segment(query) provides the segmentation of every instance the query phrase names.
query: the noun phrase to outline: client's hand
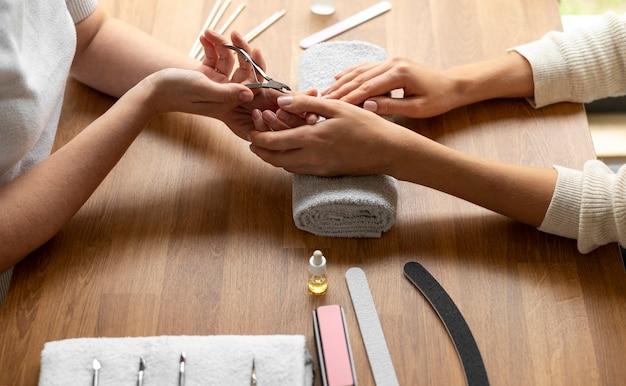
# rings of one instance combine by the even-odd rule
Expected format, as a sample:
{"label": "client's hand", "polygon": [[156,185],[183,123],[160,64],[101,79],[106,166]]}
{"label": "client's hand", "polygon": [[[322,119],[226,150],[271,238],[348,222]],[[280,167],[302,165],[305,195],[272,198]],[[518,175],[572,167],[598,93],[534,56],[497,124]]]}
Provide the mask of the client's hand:
{"label": "client's hand", "polygon": [[[255,109],[252,112],[252,120],[254,125],[254,129],[258,131],[278,131],[293,128],[307,124],[311,125],[317,122],[318,118],[317,114],[311,113],[305,113],[295,114],[280,108],[275,111]],[[303,95],[314,96],[318,95],[317,89],[311,89],[304,92]]]}
{"label": "client's hand", "polygon": [[[336,82],[321,93],[327,98],[340,99],[351,104],[362,105],[366,109],[382,115],[389,114],[396,114],[416,118],[428,117],[444,113],[460,105],[455,81],[449,77],[442,71],[431,69],[402,58],[394,58],[384,62],[367,63],[345,69],[335,76]],[[392,98],[386,95],[394,89],[404,89],[404,98]]]}
{"label": "client's hand", "polygon": [[324,121],[287,130],[273,131],[252,131],[251,136],[252,143],[251,149],[255,154],[270,164],[298,174],[310,174],[327,176],[349,174],[392,174],[391,169],[400,157],[398,149],[408,146],[408,139],[415,137],[430,141],[409,130],[385,120],[377,115],[341,101],[313,97],[302,94],[278,97],[279,108],[293,116],[300,117],[307,113],[313,113],[326,118]]}

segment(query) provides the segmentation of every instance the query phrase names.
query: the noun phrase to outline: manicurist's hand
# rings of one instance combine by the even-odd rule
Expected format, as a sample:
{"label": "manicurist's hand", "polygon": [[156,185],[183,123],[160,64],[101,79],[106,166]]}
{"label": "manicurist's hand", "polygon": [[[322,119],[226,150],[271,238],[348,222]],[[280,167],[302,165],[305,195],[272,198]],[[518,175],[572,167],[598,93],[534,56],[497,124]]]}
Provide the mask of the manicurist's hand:
{"label": "manicurist's hand", "polygon": [[[205,59],[195,70],[172,68],[160,70],[147,77],[139,86],[148,89],[150,93],[149,105],[154,113],[172,112],[176,111],[209,116],[225,121],[238,135],[247,130],[241,130],[241,126],[251,125],[250,113],[255,106],[264,109],[277,108],[275,100],[278,95],[272,95],[268,92],[254,92],[243,84],[254,81],[253,67],[242,58],[237,59],[233,51],[224,46],[227,42],[224,37],[212,31],[206,31],[200,39],[205,51]],[[236,31],[232,33],[232,44],[246,49],[260,66],[265,67],[265,62],[259,51],[251,48]],[[234,63],[239,62],[236,68]]]}
{"label": "manicurist's hand", "polygon": [[219,83],[212,80],[199,71],[172,68],[159,71],[149,76],[136,87],[144,88],[149,94],[146,106],[152,113],[181,112],[203,115],[213,117],[221,117],[225,111],[232,111],[243,103],[252,101],[254,97],[253,92],[242,84],[236,83]]}
{"label": "manicurist's hand", "polygon": [[[208,77],[217,81],[243,84],[256,82],[263,79],[259,74],[255,74],[253,67],[239,55],[224,46],[227,42],[224,37],[212,31],[208,31],[200,38],[205,50],[205,59],[200,70]],[[215,118],[222,120],[235,134],[244,139],[249,140],[249,132],[254,128],[252,116],[258,114],[262,111],[267,111],[266,115],[279,109],[275,99],[284,94],[272,89],[258,89],[253,92],[248,89],[253,97],[235,106],[225,106]],[[251,47],[237,32],[233,32],[231,36],[232,44],[245,50],[263,70],[266,70],[266,63],[260,51]],[[298,124],[303,124],[305,120],[300,120]],[[238,67],[234,68],[236,62]]]}
{"label": "manicurist's hand", "polygon": [[300,94],[294,94],[289,96],[282,96],[277,99],[281,110],[293,116],[302,116],[306,113],[314,113],[327,119],[311,125],[308,124],[291,129],[276,131],[252,131],[251,136],[251,150],[263,160],[273,165],[294,173],[329,176],[333,175],[390,174],[398,158],[401,149],[406,146],[408,138],[419,136],[411,131],[388,121],[375,114],[341,101],[326,99]]}
{"label": "manicurist's hand", "polygon": [[[202,63],[198,68],[198,71],[202,72],[209,78],[218,82],[231,82],[242,83],[254,78],[252,71],[252,66],[240,57],[238,58],[234,51],[224,46],[226,44],[231,44],[225,37],[213,31],[207,30],[204,34],[200,36],[200,41],[204,49],[205,56]],[[242,48],[248,52],[251,56],[261,67],[265,68],[265,62],[259,50],[251,48],[238,32],[232,32],[231,37],[232,45]],[[237,61],[239,66],[235,68]]]}
{"label": "manicurist's hand", "polygon": [[[423,66],[403,58],[396,58],[383,62],[367,63],[349,68],[336,75],[336,82],[321,93],[326,97],[358,105],[362,104],[365,109],[380,114],[396,114],[416,118],[429,117],[446,112],[460,105],[461,103],[455,81],[447,76],[445,72]],[[405,98],[392,98],[387,94],[396,89],[403,89]]]}

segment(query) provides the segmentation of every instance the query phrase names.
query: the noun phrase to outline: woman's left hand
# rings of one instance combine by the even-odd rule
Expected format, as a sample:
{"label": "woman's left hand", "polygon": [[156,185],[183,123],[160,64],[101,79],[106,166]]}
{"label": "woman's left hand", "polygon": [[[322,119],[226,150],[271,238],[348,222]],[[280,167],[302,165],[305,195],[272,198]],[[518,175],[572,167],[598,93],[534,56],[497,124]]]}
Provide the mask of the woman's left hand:
{"label": "woman's left hand", "polygon": [[278,97],[279,108],[297,117],[307,113],[314,113],[327,119],[312,125],[305,125],[291,129],[276,131],[264,131],[267,126],[272,127],[272,121],[279,118],[271,118],[266,122],[255,120],[258,129],[251,133],[251,150],[264,161],[293,173],[329,176],[338,175],[391,174],[401,158],[401,151],[409,146],[409,142],[416,140],[430,141],[405,128],[390,122],[371,112],[341,101],[314,97],[302,94]]}
{"label": "woman's left hand", "polygon": [[[415,118],[424,118],[439,115],[463,104],[464,100],[458,80],[446,72],[426,67],[403,58],[395,58],[379,63],[367,63],[349,68],[336,75],[336,82],[327,89],[322,92],[323,97],[337,99],[363,107],[380,115],[390,115],[395,114]],[[403,89],[403,98],[395,98],[385,95],[396,89]]]}
{"label": "woman's left hand", "polygon": [[[235,52],[224,45],[229,44],[223,36],[213,31],[207,30],[204,34],[200,36],[200,41],[204,49],[205,56],[198,70],[204,74],[210,79],[220,83],[231,82],[240,83],[254,79],[254,75],[252,66],[242,58],[239,58],[239,67],[233,72],[234,67],[237,60]],[[251,48],[238,32],[232,32],[231,36],[232,44],[245,50],[249,53],[256,62],[265,70],[266,65],[264,59],[259,50]]]}

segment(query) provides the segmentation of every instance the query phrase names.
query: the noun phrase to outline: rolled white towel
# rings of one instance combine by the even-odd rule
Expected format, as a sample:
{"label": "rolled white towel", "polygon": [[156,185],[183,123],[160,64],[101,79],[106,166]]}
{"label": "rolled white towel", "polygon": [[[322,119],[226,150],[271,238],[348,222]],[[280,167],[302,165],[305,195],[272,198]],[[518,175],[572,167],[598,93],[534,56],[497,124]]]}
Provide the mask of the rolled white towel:
{"label": "rolled white towel", "polygon": [[389,176],[337,177],[330,178],[302,175],[295,175],[293,179],[293,215],[295,224],[298,228],[320,236],[343,237],[355,237],[374,238],[381,237],[382,232],[389,230],[395,221],[397,194],[395,180]]}
{"label": "rolled white towel", "polygon": [[166,386],[177,385],[180,353],[185,352],[186,357],[185,376],[187,385],[249,385],[253,358],[259,385],[296,385],[311,386],[313,381],[312,362],[306,349],[304,336],[299,335],[287,336],[276,335],[272,336],[170,336],[127,338],[84,338],[47,342],[41,354],[40,386],[92,385],[92,362],[95,357],[100,363],[99,386],[136,384],[140,355],[145,361],[144,386],[162,385]]}
{"label": "rolled white towel", "polygon": [[[320,236],[343,237],[360,237],[375,238],[391,228],[395,222],[397,199],[396,181],[391,177],[382,175],[350,177],[337,177],[331,178],[302,175],[295,175],[293,179],[292,194],[292,205],[294,222],[298,228]],[[334,75],[347,67],[365,62],[386,60],[385,49],[365,42],[349,41],[341,42],[321,43],[306,50],[301,57],[299,68],[299,89],[304,90],[315,88],[322,90],[334,82]]]}

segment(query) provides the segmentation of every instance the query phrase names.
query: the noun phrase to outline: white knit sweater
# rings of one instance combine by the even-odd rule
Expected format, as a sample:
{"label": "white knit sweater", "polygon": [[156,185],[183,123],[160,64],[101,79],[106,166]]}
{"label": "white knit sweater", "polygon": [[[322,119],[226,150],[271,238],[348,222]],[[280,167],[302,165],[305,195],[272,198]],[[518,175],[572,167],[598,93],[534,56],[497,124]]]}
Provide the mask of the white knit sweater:
{"label": "white knit sweater", "polygon": [[[605,97],[626,95],[626,15],[620,17],[609,13],[593,26],[566,32],[550,32],[540,40],[513,49],[528,60],[532,67],[534,80],[535,96],[529,101],[537,108],[561,101],[586,102]],[[626,165],[615,174],[599,160],[586,161],[582,171],[555,166],[558,176],[554,194],[545,217],[539,229],[546,232],[577,239],[580,253],[586,253],[602,245],[616,241],[626,246]]]}
{"label": "white knit sweater", "polygon": [[[74,25],[90,15],[96,8],[96,0],[0,0],[0,186],[10,182],[49,156],[56,134],[67,79],[76,48],[76,31]],[[0,273],[0,305],[8,290],[13,269]]]}

